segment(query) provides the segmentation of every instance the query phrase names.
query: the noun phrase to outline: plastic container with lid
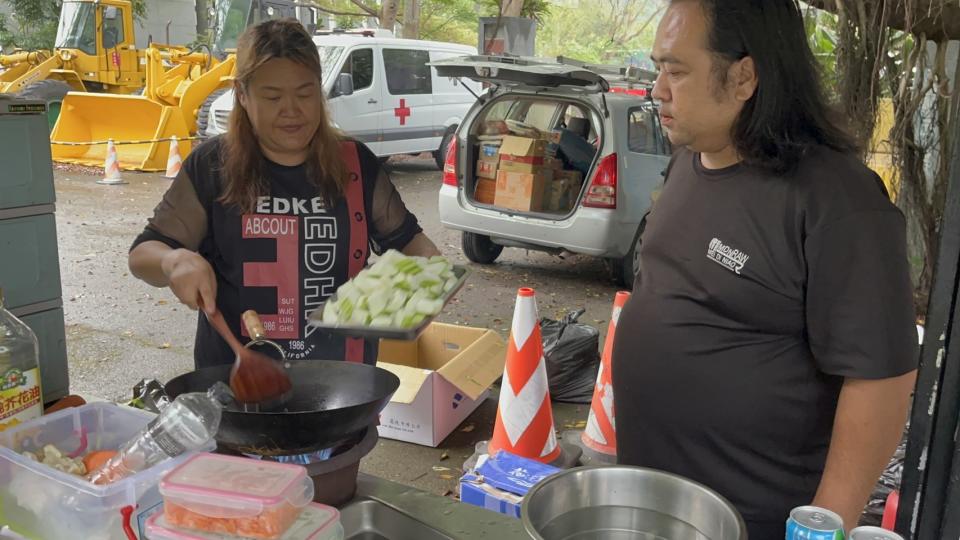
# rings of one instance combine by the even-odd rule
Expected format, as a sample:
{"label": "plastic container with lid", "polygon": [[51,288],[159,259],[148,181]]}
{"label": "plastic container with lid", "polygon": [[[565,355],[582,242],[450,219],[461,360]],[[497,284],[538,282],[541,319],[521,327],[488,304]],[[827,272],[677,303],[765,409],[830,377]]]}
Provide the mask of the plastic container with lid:
{"label": "plastic container with lid", "polygon": [[297,519],[304,507],[311,503],[314,493],[314,486],[305,468],[295,465],[205,453],[196,455],[168,474],[160,483],[160,492],[164,499],[164,517],[167,524],[177,528],[268,540],[278,540]]}
{"label": "plastic container with lid", "polygon": [[[303,509],[296,521],[279,540],[344,540],[344,529],[340,523],[339,512],[335,508],[315,503],[311,503]],[[168,524],[162,513],[157,513],[149,518],[146,523],[146,540],[233,540],[241,537],[212,533],[207,533],[178,529]]]}
{"label": "plastic container with lid", "polygon": [[[93,451],[116,449],[143,429],[156,415],[145,411],[103,402],[95,402],[78,407],[65,409],[10,428],[0,433],[0,522],[19,534],[34,540],[126,540],[130,537],[124,529],[129,525],[140,539],[144,538],[143,523],[163,503],[157,487],[162,477],[196,454],[192,453],[173,458],[109,485],[100,486],[92,484],[84,478],[65,473],[29,459],[21,454],[25,451],[35,452],[50,443],[68,455],[81,456]],[[203,450],[211,450],[216,446],[213,440]]]}

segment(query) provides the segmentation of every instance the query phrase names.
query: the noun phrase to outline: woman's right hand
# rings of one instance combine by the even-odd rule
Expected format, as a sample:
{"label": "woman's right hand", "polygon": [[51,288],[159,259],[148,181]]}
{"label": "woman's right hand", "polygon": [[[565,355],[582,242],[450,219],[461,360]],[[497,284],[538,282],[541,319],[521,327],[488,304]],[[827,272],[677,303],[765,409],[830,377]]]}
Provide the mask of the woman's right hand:
{"label": "woman's right hand", "polygon": [[201,299],[205,311],[209,316],[217,312],[216,303],[217,282],[213,268],[205,258],[195,252],[185,249],[176,249],[165,254],[161,262],[161,267],[169,282],[169,287],[181,302],[194,310],[198,309],[198,299]]}

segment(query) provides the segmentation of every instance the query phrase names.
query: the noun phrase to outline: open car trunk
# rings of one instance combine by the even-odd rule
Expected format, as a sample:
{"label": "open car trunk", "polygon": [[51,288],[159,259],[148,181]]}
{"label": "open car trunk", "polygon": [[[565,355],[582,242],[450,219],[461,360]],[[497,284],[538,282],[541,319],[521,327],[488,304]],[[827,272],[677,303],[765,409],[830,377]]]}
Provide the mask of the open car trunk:
{"label": "open car trunk", "polygon": [[579,206],[596,164],[602,129],[598,113],[584,101],[532,94],[508,93],[490,101],[478,115],[466,136],[468,155],[459,161],[465,169],[463,191],[474,205],[491,207],[504,212],[557,220],[566,218]]}

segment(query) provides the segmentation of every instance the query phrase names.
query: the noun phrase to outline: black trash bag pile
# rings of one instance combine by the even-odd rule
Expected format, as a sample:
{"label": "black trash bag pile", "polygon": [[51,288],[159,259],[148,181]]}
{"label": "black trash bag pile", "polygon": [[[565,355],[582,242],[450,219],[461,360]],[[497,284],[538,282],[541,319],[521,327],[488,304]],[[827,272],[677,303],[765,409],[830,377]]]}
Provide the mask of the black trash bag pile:
{"label": "black trash bag pile", "polygon": [[906,426],[901,441],[889,463],[884,470],[870,497],[866,507],[861,517],[860,525],[880,526],[888,497],[891,492],[899,490],[900,488],[907,443],[907,434],[910,426]]}
{"label": "black trash bag pile", "polygon": [[599,344],[599,331],[591,326],[577,322],[579,318],[586,310],[581,309],[569,313],[560,320],[542,318],[540,322],[544,353],[551,398],[555,401],[573,403],[591,403],[600,363]]}

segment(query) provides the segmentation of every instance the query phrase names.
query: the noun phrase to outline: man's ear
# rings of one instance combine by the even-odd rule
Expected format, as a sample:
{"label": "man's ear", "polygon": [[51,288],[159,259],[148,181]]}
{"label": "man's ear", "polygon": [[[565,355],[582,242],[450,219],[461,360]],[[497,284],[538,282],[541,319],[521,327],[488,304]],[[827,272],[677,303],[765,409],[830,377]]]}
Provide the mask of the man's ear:
{"label": "man's ear", "polygon": [[755,64],[751,56],[747,56],[731,65],[730,79],[734,84],[734,97],[740,101],[745,102],[752,98],[756,92],[758,85],[758,79]]}

